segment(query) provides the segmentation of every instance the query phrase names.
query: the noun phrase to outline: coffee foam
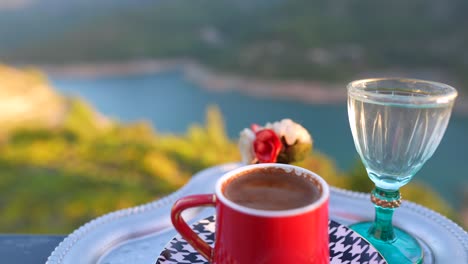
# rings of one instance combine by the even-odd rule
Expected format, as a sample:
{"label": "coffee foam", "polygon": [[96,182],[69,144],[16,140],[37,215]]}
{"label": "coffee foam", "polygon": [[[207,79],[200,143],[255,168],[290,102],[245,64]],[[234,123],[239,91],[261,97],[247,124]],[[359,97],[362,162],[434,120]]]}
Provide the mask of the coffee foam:
{"label": "coffee foam", "polygon": [[267,171],[278,170],[282,170],[283,174],[294,175],[300,177],[306,178],[307,180],[312,182],[319,190],[321,196],[322,192],[322,187],[318,180],[309,175],[307,172],[298,171],[292,167],[285,167],[287,168],[279,167],[266,167],[264,168],[255,168],[248,170],[242,172],[230,178],[223,182],[221,190],[224,192],[225,187],[231,182],[236,179],[243,176],[248,175],[246,174],[258,173],[259,170],[263,170],[266,173],[270,173]]}
{"label": "coffee foam", "polygon": [[[328,184],[318,175],[306,169],[292,165],[284,164],[263,163],[261,164],[245,165],[243,166],[228,172],[221,177],[216,184],[215,189],[215,193],[218,201],[239,212],[252,215],[264,217],[282,217],[298,215],[316,209],[329,201],[330,190]],[[259,209],[254,209],[239,205],[231,201],[224,196],[223,191],[224,187],[236,178],[254,171],[266,169],[272,169],[270,168],[281,170],[290,175],[294,175],[300,177],[304,177],[311,181],[317,189],[319,193],[319,199],[311,204],[300,208],[276,211],[263,210]]]}
{"label": "coffee foam", "polygon": [[304,207],[313,203],[321,197],[323,193],[320,183],[313,176],[308,173],[289,168],[268,167],[266,168],[257,168],[244,171],[228,179],[222,184],[221,191],[226,198],[239,205],[261,210],[274,210],[278,211],[287,210]]}

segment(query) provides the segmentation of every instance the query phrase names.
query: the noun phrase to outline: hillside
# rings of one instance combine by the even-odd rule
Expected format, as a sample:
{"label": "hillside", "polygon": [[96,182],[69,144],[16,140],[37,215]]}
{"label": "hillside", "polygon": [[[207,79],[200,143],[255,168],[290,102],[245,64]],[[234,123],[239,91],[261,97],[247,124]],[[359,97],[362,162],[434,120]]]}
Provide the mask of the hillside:
{"label": "hillside", "polygon": [[[107,212],[148,202],[174,191],[182,186],[195,171],[219,163],[240,159],[235,144],[227,140],[219,112],[215,109],[208,111],[206,127],[193,126],[186,136],[157,135],[148,123],[124,124],[101,116],[80,98],[66,98],[56,93],[42,74],[32,70],[20,70],[1,65],[0,76],[3,85],[0,89],[0,105],[12,105],[11,101],[14,97],[18,105],[25,105],[21,112],[12,110],[0,116],[0,126],[9,128],[2,130],[2,139],[0,143],[0,208],[2,215],[0,222],[0,232],[31,233],[67,233],[87,221]],[[23,117],[19,123],[15,114]]]}

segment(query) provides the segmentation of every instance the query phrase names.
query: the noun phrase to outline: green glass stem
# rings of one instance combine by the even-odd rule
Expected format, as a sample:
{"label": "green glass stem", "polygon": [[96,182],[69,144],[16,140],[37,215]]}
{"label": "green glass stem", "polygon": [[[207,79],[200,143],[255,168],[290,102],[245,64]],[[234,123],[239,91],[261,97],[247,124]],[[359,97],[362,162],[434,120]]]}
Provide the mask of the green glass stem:
{"label": "green glass stem", "polygon": [[369,230],[369,234],[376,239],[389,243],[393,242],[396,238],[392,222],[394,210],[396,208],[400,205],[401,200],[401,196],[399,190],[393,191],[386,190],[376,187],[372,192],[372,200],[375,206],[376,211],[375,215],[375,219],[373,224]]}
{"label": "green glass stem", "polygon": [[376,212],[374,222],[363,222],[354,224],[350,227],[360,234],[370,242],[384,257],[389,264],[407,264],[422,263],[423,259],[423,252],[418,242],[410,235],[404,231],[392,225],[392,219],[395,208],[399,207],[401,203],[401,196],[398,190],[395,191],[387,190],[376,187],[372,192],[371,199],[375,206]]}

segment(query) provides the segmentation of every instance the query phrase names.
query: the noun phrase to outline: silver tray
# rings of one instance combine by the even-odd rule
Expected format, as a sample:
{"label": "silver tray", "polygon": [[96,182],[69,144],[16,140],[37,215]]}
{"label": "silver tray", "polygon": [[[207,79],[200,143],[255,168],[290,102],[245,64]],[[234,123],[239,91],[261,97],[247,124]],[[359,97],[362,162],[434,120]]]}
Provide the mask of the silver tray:
{"label": "silver tray", "polygon": [[[212,193],[217,179],[226,172],[240,166],[240,163],[230,163],[209,168],[194,175],[187,185],[174,193],[162,199],[139,206],[110,213],[95,219],[80,227],[64,239],[55,249],[48,258],[46,264],[86,263],[113,264],[133,263],[138,264],[154,264],[164,246],[176,233],[170,221],[170,209],[173,203],[180,197],[192,194],[205,193]],[[395,211],[394,224],[407,231],[417,238],[423,246],[425,253],[424,264],[441,263],[457,263],[464,264],[468,263],[468,234],[462,228],[443,216],[422,206],[409,202],[403,202],[402,207]],[[346,225],[365,220],[372,220],[374,213],[374,209],[368,194],[353,192],[331,187],[330,200],[330,216],[333,220]],[[192,209],[185,212],[184,217],[193,223],[214,213],[212,208]]]}

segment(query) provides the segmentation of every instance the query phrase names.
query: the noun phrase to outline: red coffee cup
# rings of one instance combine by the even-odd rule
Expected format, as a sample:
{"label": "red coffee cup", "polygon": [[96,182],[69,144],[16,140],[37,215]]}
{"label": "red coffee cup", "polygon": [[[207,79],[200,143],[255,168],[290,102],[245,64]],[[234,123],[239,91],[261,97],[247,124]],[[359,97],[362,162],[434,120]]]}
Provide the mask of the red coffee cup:
{"label": "red coffee cup", "polygon": [[[296,264],[305,263],[321,264],[329,262],[328,227],[328,212],[329,188],[327,184],[320,176],[306,169],[291,165],[274,163],[264,163],[244,166],[224,174],[216,183],[215,194],[209,194],[193,195],[181,198],[173,206],[171,216],[173,225],[183,238],[211,263],[218,264],[234,264],[292,263]],[[223,188],[239,175],[245,176],[250,173],[257,173],[261,170],[268,170],[269,168],[282,169],[287,177],[303,176],[310,180],[319,191],[318,199],[302,207],[284,210],[265,210],[255,209],[235,203],[227,198],[223,192]],[[186,209],[201,206],[214,206],[216,210],[215,246],[212,248],[198,236],[181,217],[181,213]]]}

